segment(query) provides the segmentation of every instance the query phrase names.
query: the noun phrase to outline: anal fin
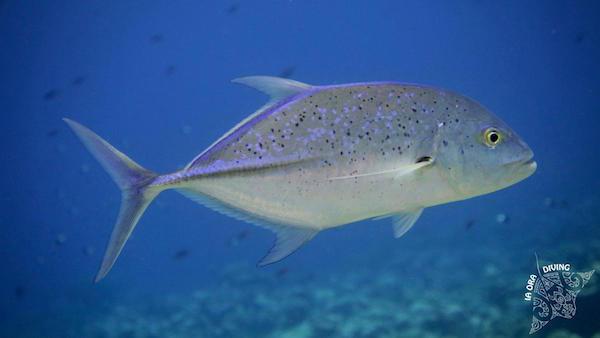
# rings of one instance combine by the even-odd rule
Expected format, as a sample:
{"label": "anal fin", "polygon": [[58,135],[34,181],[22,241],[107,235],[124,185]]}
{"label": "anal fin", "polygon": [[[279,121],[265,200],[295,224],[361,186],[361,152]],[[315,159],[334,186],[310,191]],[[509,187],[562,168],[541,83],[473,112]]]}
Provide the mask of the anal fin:
{"label": "anal fin", "polygon": [[190,189],[178,189],[179,192],[196,202],[206,206],[225,215],[268,229],[274,232],[276,236],[275,243],[266,255],[256,265],[263,266],[274,263],[283,259],[290,255],[315,236],[320,231],[312,228],[284,225],[251,213],[235,207],[217,199],[197,191]]}
{"label": "anal fin", "polygon": [[263,266],[274,263],[287,257],[297,250],[305,243],[312,239],[318,232],[318,230],[304,228],[285,226],[276,226],[269,228],[276,233],[276,239],[274,245],[263,259],[258,264],[258,266]]}

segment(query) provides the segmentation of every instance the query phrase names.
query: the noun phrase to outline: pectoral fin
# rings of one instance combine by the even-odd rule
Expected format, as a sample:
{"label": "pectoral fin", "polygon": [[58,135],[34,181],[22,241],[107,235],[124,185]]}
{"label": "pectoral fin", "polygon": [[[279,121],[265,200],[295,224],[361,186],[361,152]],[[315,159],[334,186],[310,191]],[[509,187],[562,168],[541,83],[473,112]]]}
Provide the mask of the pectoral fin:
{"label": "pectoral fin", "polygon": [[393,223],[394,238],[399,238],[405,234],[416,222],[421,215],[424,208],[419,208],[421,209],[416,209],[397,214],[392,217]]}
{"label": "pectoral fin", "polygon": [[394,168],[385,170],[364,173],[344,176],[331,177],[330,180],[336,180],[349,179],[363,177],[382,175],[393,175],[394,179],[396,179],[408,174],[415,172],[422,168],[427,166],[434,162],[432,158],[428,157],[427,159],[416,163],[412,163],[398,166]]}

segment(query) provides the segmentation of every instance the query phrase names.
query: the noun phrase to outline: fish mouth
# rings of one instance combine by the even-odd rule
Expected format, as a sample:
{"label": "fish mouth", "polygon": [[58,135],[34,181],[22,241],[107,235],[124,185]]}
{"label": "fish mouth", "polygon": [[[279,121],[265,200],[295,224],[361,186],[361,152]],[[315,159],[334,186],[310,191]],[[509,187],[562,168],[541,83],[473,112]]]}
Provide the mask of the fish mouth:
{"label": "fish mouth", "polygon": [[526,157],[526,158],[510,162],[504,165],[514,168],[513,170],[515,170],[519,172],[525,172],[529,175],[531,175],[537,168],[537,163],[534,159],[532,153],[531,155]]}
{"label": "fish mouth", "polygon": [[525,156],[521,157],[515,160],[510,161],[505,163],[504,165],[507,166],[530,166],[536,163],[534,159],[533,160],[534,156],[532,152],[530,152]]}
{"label": "fish mouth", "polygon": [[522,166],[526,166],[530,167],[533,166],[537,166],[537,164],[535,160],[534,159],[534,155],[532,154],[525,158],[525,159],[520,161],[520,163]]}
{"label": "fish mouth", "polygon": [[523,162],[522,166],[528,169],[532,174],[537,168],[537,162],[532,158],[528,160],[524,162]]}

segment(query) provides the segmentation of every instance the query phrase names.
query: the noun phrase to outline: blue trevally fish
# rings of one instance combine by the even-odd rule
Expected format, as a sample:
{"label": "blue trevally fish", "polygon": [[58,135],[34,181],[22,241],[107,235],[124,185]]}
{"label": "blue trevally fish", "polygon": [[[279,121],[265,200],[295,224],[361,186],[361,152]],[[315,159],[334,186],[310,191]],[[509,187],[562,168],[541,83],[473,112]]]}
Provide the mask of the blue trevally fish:
{"label": "blue trevally fish", "polygon": [[291,80],[265,76],[253,76],[232,80],[257,89],[271,96],[268,103],[239,123],[190,162],[185,168],[170,174],[158,175],[140,166],[89,129],[72,120],[64,119],[89,150],[109,173],[122,190],[121,208],[96,279],[100,280],[109,272],[147,206],[162,190],[175,189],[193,200],[222,213],[272,230],[276,236],[275,244],[258,265],[266,265],[283,259],[323,230],[370,218],[392,218],[394,235],[399,238],[414,225],[424,208],[489,193],[512,185],[531,175],[537,169],[532,150],[510,127],[474,100],[446,90],[420,85],[384,82],[315,86]]}

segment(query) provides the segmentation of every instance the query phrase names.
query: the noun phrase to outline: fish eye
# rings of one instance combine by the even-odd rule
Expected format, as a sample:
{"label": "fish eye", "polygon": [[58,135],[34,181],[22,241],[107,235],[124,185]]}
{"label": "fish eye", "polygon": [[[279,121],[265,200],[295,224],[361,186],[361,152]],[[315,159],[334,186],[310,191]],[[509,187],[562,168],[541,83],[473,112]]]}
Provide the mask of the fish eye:
{"label": "fish eye", "polygon": [[489,147],[494,147],[499,144],[502,140],[502,134],[497,129],[493,128],[489,128],[484,131],[484,132],[483,136],[485,144]]}

